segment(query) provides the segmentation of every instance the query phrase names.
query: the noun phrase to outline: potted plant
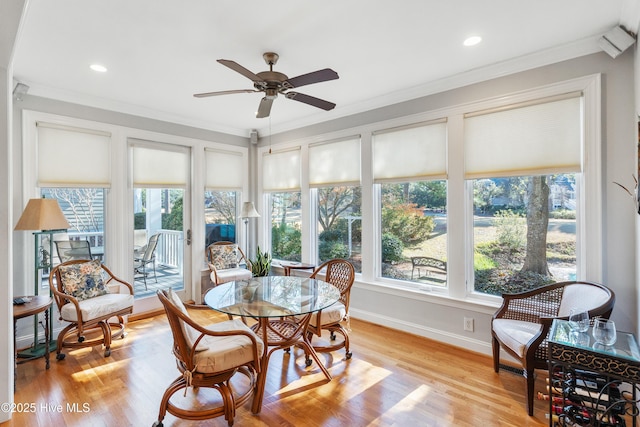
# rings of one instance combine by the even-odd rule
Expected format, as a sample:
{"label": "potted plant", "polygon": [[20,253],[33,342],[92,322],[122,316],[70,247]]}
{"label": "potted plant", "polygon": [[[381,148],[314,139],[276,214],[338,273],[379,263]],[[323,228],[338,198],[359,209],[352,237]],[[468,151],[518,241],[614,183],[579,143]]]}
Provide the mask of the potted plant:
{"label": "potted plant", "polygon": [[251,261],[251,270],[254,277],[268,276],[271,268],[271,262],[272,260],[270,254],[267,252],[262,252],[258,245],[256,253],[256,258]]}

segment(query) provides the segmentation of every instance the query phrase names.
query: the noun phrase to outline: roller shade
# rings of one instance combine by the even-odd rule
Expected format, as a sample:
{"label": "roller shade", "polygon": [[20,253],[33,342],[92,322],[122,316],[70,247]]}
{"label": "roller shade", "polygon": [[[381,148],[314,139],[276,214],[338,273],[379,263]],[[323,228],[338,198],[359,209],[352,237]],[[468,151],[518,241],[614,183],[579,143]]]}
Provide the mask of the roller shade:
{"label": "roller shade", "polygon": [[564,99],[482,114],[464,117],[464,145],[465,175],[466,179],[566,172],[580,172],[582,168],[582,126],[581,97],[572,94],[568,99]]}
{"label": "roller shade", "polygon": [[133,167],[133,183],[135,187],[156,188],[182,188],[186,187],[189,180],[189,162],[188,149],[183,147],[173,146],[169,149],[152,148],[148,146],[132,145]]}
{"label": "roller shade", "polygon": [[37,122],[37,182],[39,187],[92,187],[109,188],[111,183],[111,133],[57,125],[47,123]]}
{"label": "roller shade", "polygon": [[336,185],[360,185],[361,175],[360,160],[361,156],[360,149],[360,137],[319,144],[309,146],[309,174],[310,186],[315,187],[322,187]]}
{"label": "roller shade", "polygon": [[206,190],[241,190],[243,185],[244,157],[242,153],[217,150],[205,149],[206,180],[205,183]]}
{"label": "roller shade", "polygon": [[263,172],[263,190],[268,192],[285,191],[295,191],[300,190],[301,182],[301,164],[300,147],[293,149],[279,152],[265,153],[262,160]]}
{"label": "roller shade", "polygon": [[373,173],[375,182],[408,181],[427,178],[434,179],[441,179],[446,178],[446,121],[437,123],[418,125],[385,131],[377,132],[373,136]]}

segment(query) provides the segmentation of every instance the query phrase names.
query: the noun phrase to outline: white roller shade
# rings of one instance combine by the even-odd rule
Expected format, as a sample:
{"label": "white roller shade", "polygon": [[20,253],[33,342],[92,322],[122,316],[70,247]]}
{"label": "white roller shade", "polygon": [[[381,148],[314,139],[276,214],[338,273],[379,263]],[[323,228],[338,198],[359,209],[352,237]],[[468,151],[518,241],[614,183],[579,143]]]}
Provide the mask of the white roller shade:
{"label": "white roller shade", "polygon": [[301,182],[301,164],[300,147],[286,151],[269,153],[265,153],[262,160],[263,172],[263,190],[268,192],[300,190]]}
{"label": "white roller shade", "polygon": [[175,151],[152,148],[145,146],[132,145],[133,165],[133,183],[135,187],[158,188],[168,188],[172,187],[181,188],[186,187],[189,179],[189,162],[188,149],[179,147],[175,147]]}
{"label": "white roller shade", "polygon": [[63,126],[39,122],[37,122],[37,181],[39,187],[92,187],[109,188],[111,183],[111,164],[110,159],[111,133]]}
{"label": "white roller shade", "polygon": [[376,133],[373,137],[373,172],[375,182],[406,181],[428,178],[433,179],[441,179],[446,178],[446,122],[408,127]]}
{"label": "white roller shade", "polygon": [[464,143],[465,175],[466,179],[520,175],[525,174],[545,174],[561,172],[580,172],[582,165],[582,126],[581,97],[570,98],[468,117],[464,121],[465,138]]}
{"label": "white roller shade", "polygon": [[359,185],[361,177],[360,158],[361,158],[360,147],[360,137],[333,142],[317,144],[309,146],[309,174],[310,186],[315,187],[323,187],[335,185]]}
{"label": "white roller shade", "polygon": [[241,190],[243,185],[244,157],[242,153],[207,149],[205,151],[206,177],[205,186],[207,190]]}

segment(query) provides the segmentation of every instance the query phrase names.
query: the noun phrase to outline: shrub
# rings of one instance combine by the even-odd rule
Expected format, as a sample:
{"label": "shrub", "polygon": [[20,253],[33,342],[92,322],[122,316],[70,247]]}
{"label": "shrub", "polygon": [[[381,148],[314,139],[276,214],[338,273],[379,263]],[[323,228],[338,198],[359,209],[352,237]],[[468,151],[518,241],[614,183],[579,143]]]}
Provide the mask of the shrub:
{"label": "shrub", "polygon": [[281,260],[296,261],[301,261],[301,256],[300,252],[301,246],[301,232],[298,228],[288,226],[284,223],[281,225],[276,225],[272,227],[272,251],[273,257]]}
{"label": "shrub", "polygon": [[497,238],[500,245],[505,247],[512,251],[516,251],[525,246],[526,240],[526,224],[522,214],[516,213],[511,210],[502,210],[497,212],[494,223],[497,229]]}
{"label": "shrub", "polygon": [[390,233],[384,233],[382,236],[382,262],[397,262],[402,260],[402,254],[404,249],[404,245],[400,239],[394,235]]}
{"label": "shrub", "polygon": [[348,248],[345,244],[335,241],[321,241],[319,244],[319,254],[320,260],[328,260],[338,258],[346,259],[349,255]]}
{"label": "shrub", "polygon": [[422,210],[417,208],[415,204],[399,204],[382,208],[382,228],[387,233],[391,233],[401,241],[403,245],[409,247],[416,246],[427,240],[435,227],[435,223],[433,218],[429,216],[424,216]]}

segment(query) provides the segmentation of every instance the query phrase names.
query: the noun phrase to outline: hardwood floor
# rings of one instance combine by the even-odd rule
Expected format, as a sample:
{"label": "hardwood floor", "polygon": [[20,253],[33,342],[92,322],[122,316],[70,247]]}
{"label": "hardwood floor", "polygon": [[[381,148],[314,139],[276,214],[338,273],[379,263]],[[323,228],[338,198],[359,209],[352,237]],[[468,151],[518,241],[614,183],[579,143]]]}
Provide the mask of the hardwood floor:
{"label": "hardwood floor", "polygon": [[[361,321],[352,320],[352,360],[343,360],[344,350],[322,355],[334,379],[328,383],[315,365],[305,369],[303,352],[297,348],[288,354],[280,350],[274,354],[269,365],[264,404],[260,415],[251,414],[249,401],[236,412],[235,426],[484,426],[547,426],[547,402],[536,401],[535,417],[528,417],[526,410],[523,378],[507,372],[495,374],[489,357]],[[157,418],[160,400],[165,388],[179,375],[171,351],[171,334],[164,315],[128,323],[128,337],[113,343],[111,356],[105,359],[100,348],[71,351],[62,362],[52,357],[50,370],[45,372],[43,359],[19,365],[15,396],[16,408],[26,412],[18,412],[2,427],[49,426],[151,426]],[[223,418],[197,422],[181,420],[167,414],[164,426],[227,426]],[[209,322],[226,319],[215,312],[198,310],[193,315],[206,318]],[[537,391],[544,388],[544,372],[539,373]],[[200,389],[197,397],[205,399],[208,391]]]}

